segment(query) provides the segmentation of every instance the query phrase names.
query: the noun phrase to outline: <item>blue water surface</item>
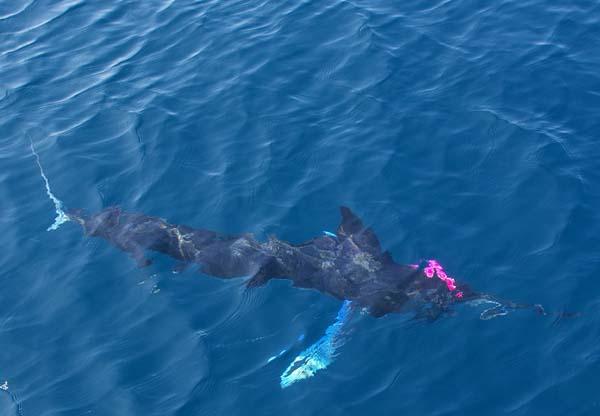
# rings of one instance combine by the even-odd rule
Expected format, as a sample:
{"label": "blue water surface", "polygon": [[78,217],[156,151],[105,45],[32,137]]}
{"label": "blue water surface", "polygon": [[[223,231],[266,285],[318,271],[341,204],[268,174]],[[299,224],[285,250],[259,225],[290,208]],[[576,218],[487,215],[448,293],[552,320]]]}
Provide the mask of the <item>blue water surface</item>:
{"label": "blue water surface", "polygon": [[[585,0],[414,1],[64,0],[0,0],[0,384],[7,380],[8,391],[0,390],[0,414],[33,416],[110,415],[490,415],[600,415],[600,144],[600,4]],[[453,276],[479,290],[516,301],[543,304],[548,311],[580,311],[581,317],[558,321],[525,310],[487,321],[479,320],[480,309],[465,307],[433,323],[413,322],[407,316],[359,317],[330,367],[283,390],[279,378],[295,356],[318,340],[335,318],[342,303],[313,291],[294,289],[286,281],[272,281],[265,287],[246,292],[241,279],[215,280],[190,269],[174,275],[172,260],[156,254],[152,266],[141,269],[125,254],[104,241],[85,238],[80,228],[70,222],[48,233],[56,214],[29,146],[33,141],[54,193],[68,207],[96,211],[112,205],[222,232],[252,232],[261,240],[272,234],[297,243],[338,226],[340,204],[351,206],[374,230],[399,263],[436,257]]]}

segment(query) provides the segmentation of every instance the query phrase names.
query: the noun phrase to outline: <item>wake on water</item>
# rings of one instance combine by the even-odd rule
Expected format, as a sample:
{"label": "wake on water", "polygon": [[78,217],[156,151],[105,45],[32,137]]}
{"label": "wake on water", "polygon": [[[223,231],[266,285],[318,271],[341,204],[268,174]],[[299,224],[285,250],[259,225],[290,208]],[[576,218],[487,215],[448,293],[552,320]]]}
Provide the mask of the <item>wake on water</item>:
{"label": "wake on water", "polygon": [[45,184],[46,192],[55,207],[55,211],[57,215],[53,223],[47,229],[47,231],[51,231],[56,230],[64,223],[69,221],[69,218],[63,210],[63,202],[56,197],[51,190],[49,182],[46,176],[41,163],[40,158],[34,147],[32,140],[30,138],[30,145],[32,153],[35,158],[37,164],[42,178]]}

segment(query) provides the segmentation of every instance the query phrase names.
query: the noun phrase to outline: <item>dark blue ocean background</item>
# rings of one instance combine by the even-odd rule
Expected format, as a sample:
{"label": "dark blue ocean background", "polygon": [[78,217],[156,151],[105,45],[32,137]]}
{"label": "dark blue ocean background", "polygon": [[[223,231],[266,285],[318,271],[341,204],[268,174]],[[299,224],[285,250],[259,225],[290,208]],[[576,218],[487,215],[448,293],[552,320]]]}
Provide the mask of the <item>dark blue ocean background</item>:
{"label": "dark blue ocean background", "polygon": [[[0,391],[0,414],[30,416],[113,415],[571,415],[600,415],[600,4],[593,1],[380,1],[0,0],[0,383],[8,380],[8,391]],[[463,307],[433,323],[410,321],[409,316],[359,317],[331,367],[282,391],[278,377],[297,354],[320,337],[335,318],[340,301],[277,280],[247,293],[240,278],[226,281],[206,277],[193,269],[174,275],[170,258],[154,254],[154,265],[141,269],[125,254],[102,240],[88,239],[72,222],[47,233],[55,213],[29,146],[33,141],[54,192],[69,207],[96,211],[111,205],[166,218],[170,221],[226,232],[252,232],[263,240],[271,233],[296,243],[337,227],[340,204],[351,206],[376,232],[398,262],[410,263],[423,258],[437,258],[453,276],[479,290],[517,301],[543,304],[547,310],[581,312],[580,318],[558,320],[522,310],[488,321],[479,320],[480,308]],[[284,348],[288,352],[268,364],[268,358]]]}

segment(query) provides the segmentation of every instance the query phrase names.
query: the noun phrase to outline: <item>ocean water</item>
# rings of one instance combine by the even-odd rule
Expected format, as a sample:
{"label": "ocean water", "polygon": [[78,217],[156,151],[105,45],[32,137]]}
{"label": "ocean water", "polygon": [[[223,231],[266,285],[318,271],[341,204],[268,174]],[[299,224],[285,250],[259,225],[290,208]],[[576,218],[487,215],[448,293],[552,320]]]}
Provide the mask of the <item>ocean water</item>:
{"label": "ocean water", "polygon": [[[0,4],[0,380],[0,415],[366,415],[600,415],[600,210],[600,6],[594,1],[368,1],[2,0]],[[422,258],[437,258],[453,276],[477,289],[519,302],[542,303],[547,310],[579,312],[578,318],[558,320],[523,310],[490,320],[479,320],[480,309],[464,307],[432,323],[410,321],[409,316],[357,317],[328,368],[283,390],[279,378],[297,354],[318,340],[334,321],[341,302],[278,280],[248,293],[240,279],[224,281],[204,276],[192,269],[174,275],[170,259],[156,255],[152,266],[141,269],[125,254],[103,241],[84,238],[79,226],[69,223],[47,232],[56,215],[29,144],[34,144],[54,195],[68,207],[96,211],[111,205],[222,232],[254,232],[260,239],[272,234],[297,243],[338,225],[340,204],[352,207],[375,231],[397,261],[409,263]]]}

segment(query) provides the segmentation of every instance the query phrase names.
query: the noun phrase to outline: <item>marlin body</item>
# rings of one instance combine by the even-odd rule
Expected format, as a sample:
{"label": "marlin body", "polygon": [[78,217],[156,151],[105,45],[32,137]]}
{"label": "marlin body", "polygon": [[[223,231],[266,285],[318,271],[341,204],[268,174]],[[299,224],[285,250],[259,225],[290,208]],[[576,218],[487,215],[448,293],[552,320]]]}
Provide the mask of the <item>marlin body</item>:
{"label": "marlin body", "polygon": [[163,253],[184,264],[197,263],[204,274],[220,278],[249,277],[246,283],[249,288],[266,284],[271,279],[290,279],[295,287],[317,290],[341,300],[351,301],[353,306],[365,309],[375,318],[394,312],[415,311],[418,317],[433,319],[448,311],[453,304],[476,300],[489,301],[498,305],[500,314],[506,308],[522,308],[533,307],[498,300],[492,296],[474,292],[466,285],[457,283],[446,275],[439,263],[432,260],[418,265],[396,264],[389,252],[382,251],[378,238],[349,208],[341,207],[341,222],[335,234],[330,232],[300,244],[294,244],[271,237],[265,242],[257,241],[251,234],[227,235],[207,230],[172,224],[161,218],[123,211],[115,206],[93,215],[86,215],[79,210],[68,213],[69,218],[80,223],[88,236],[101,237],[132,256],[141,267],[151,263],[145,256],[147,250]]}

